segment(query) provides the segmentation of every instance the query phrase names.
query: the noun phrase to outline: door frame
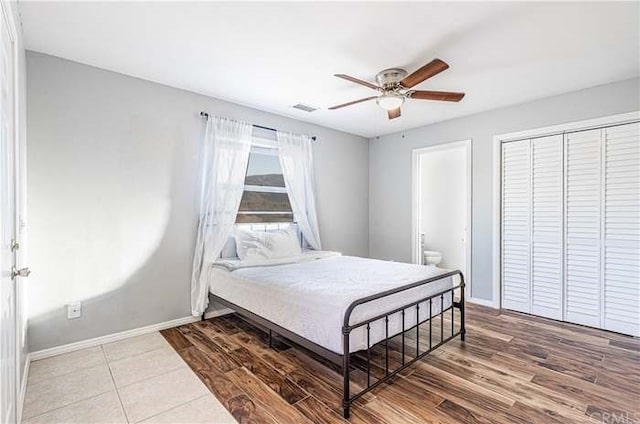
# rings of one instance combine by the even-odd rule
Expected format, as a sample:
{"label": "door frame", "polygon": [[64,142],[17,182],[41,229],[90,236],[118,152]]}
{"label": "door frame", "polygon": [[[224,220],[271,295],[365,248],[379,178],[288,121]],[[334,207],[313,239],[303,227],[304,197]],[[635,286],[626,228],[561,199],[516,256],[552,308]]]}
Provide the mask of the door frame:
{"label": "door frame", "polygon": [[472,219],[473,182],[472,173],[473,169],[472,162],[472,151],[473,147],[472,138],[458,141],[440,143],[429,146],[412,149],[412,213],[411,236],[411,257],[412,263],[418,264],[422,263],[420,256],[420,226],[421,206],[420,197],[421,193],[420,174],[420,158],[422,154],[462,147],[465,149],[467,178],[466,179],[466,226],[467,228],[465,250],[465,283],[468,289],[465,292],[465,299],[472,299],[472,236],[473,238]]}
{"label": "door frame", "polygon": [[[14,171],[13,182],[14,220],[14,238],[17,242],[21,242],[20,237],[21,203],[23,182],[18,180],[24,175],[20,158],[22,146],[20,141],[23,133],[20,128],[20,87],[18,34],[11,5],[4,1],[0,1],[0,19],[4,20],[10,37],[11,45],[12,66],[13,106],[13,141],[13,155],[12,159]],[[15,353],[14,400],[14,417],[17,423],[21,422],[23,396],[24,394],[22,388],[25,382],[21,370],[21,348],[22,324],[21,320],[22,306],[22,301],[19,295],[19,280],[16,276],[14,284],[14,310],[15,318],[14,323]],[[17,267],[18,254],[14,253],[13,265]]]}
{"label": "door frame", "polygon": [[493,257],[493,298],[490,305],[496,308],[502,308],[502,300],[501,245],[502,239],[501,203],[502,193],[502,163],[501,156],[503,143],[519,140],[554,135],[563,135],[569,132],[588,130],[607,126],[627,124],[640,121],[640,110],[627,113],[612,115],[586,120],[569,122],[561,124],[496,135],[493,138]]}

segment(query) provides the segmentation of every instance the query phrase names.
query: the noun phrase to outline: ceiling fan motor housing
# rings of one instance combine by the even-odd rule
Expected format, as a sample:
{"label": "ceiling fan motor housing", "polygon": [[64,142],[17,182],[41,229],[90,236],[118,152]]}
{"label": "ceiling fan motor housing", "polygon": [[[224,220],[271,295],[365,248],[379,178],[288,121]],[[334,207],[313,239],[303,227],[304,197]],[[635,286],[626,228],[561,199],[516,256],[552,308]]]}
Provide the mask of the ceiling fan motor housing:
{"label": "ceiling fan motor housing", "polygon": [[407,74],[406,70],[398,68],[391,68],[379,72],[376,76],[376,80],[379,86],[383,88],[383,90],[387,91],[392,90],[399,88],[400,81],[402,81]]}

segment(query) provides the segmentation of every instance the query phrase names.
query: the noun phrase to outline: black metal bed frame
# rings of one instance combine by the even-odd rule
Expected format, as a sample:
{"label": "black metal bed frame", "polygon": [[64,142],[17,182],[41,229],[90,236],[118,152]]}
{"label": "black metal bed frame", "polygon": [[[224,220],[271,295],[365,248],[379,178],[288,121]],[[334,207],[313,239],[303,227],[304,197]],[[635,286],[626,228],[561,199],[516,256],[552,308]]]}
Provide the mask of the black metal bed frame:
{"label": "black metal bed frame", "polygon": [[[352,302],[345,312],[342,329],[343,341],[343,351],[349,353],[341,355],[292,332],[256,314],[215,295],[209,294],[215,302],[233,310],[240,315],[268,329],[270,347],[272,338],[272,331],[341,367],[343,376],[343,398],[342,405],[344,418],[349,418],[352,403],[381,384],[388,381],[400,372],[428,354],[459,335],[463,342],[465,338],[465,286],[464,277],[461,271],[457,270],[371,295]],[[446,278],[457,276],[461,279],[458,284],[434,294],[354,324],[350,323],[352,311],[358,306]],[[367,377],[367,386],[352,396],[350,388],[351,357],[355,352],[350,352],[350,335],[352,331],[366,325],[367,334],[366,365]],[[384,343],[385,351],[385,374],[371,385],[371,354],[370,335],[371,323],[382,320],[385,324],[385,338],[373,346]],[[401,346],[402,358],[401,365],[393,370],[389,370],[389,339],[400,335],[402,342]],[[405,355],[406,333],[415,329],[415,356],[406,362]],[[389,316],[400,314],[402,321],[402,332],[389,336]],[[420,353],[420,325],[429,321],[429,345]],[[415,307],[416,325],[405,329],[405,310]],[[440,342],[433,344],[432,321],[440,316]],[[444,331],[444,313],[451,312],[451,334],[445,338]],[[428,305],[429,311],[428,318],[420,321],[420,304]],[[454,308],[459,308],[460,329],[455,331]],[[440,298],[440,311],[433,315],[433,299]],[[451,306],[444,309],[444,298],[451,295]],[[454,298],[454,291],[460,288],[460,299],[457,303]]]}

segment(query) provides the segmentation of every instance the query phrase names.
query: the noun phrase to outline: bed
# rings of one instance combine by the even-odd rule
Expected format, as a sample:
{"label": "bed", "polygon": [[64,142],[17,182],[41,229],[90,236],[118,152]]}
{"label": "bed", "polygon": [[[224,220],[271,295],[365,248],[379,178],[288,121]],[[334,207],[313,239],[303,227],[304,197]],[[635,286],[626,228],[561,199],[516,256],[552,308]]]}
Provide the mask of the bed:
{"label": "bed", "polygon": [[[341,366],[344,380],[342,409],[345,419],[349,417],[352,403],[369,391],[386,381],[436,348],[458,336],[464,341],[464,280],[461,273],[428,266],[345,256],[336,252],[316,251],[303,251],[299,254],[275,259],[242,260],[235,258],[222,258],[211,265],[209,273],[210,299],[233,310],[240,315],[272,331]],[[350,382],[351,359],[356,352],[366,352],[366,385],[353,392]],[[370,350],[377,345],[383,345],[386,353],[384,376],[371,383]],[[402,338],[402,363],[394,369],[389,368],[389,340],[397,336]],[[418,331],[427,331],[421,324],[428,323],[428,331],[432,331],[431,321],[439,319],[439,336],[434,344],[430,333],[428,343],[420,346]],[[405,334],[410,331],[415,335],[412,347],[414,355],[405,359]],[[450,328],[445,329],[443,318],[445,313],[450,315]],[[454,325],[456,317],[459,324],[456,332]],[[459,292],[459,301],[455,300],[455,292]]]}

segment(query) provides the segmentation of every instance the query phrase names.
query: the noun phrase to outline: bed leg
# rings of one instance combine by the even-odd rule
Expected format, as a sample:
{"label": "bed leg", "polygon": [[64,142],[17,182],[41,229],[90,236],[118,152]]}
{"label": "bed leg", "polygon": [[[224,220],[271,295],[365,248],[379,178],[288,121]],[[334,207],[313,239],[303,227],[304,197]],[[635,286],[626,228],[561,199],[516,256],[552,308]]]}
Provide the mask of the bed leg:
{"label": "bed leg", "polygon": [[269,342],[269,348],[272,348],[273,344],[272,343],[272,331],[270,328],[269,333],[269,339],[268,344]]}
{"label": "bed leg", "polygon": [[350,367],[350,355],[349,330],[344,328],[343,329],[343,363],[342,367],[343,375],[343,400],[342,404],[343,410],[343,417],[347,420],[350,416],[350,383],[349,381],[350,375],[349,371]]}
{"label": "bed leg", "polygon": [[201,316],[201,321],[204,321],[205,319],[205,314],[203,311],[203,314]]}
{"label": "bed leg", "polygon": [[465,341],[466,330],[465,325],[465,288],[464,277],[460,274],[461,282],[461,287],[460,310],[460,318],[461,322],[460,333],[461,341]]}
{"label": "bed leg", "polygon": [[343,418],[348,419],[350,418],[350,406],[343,406]]}

